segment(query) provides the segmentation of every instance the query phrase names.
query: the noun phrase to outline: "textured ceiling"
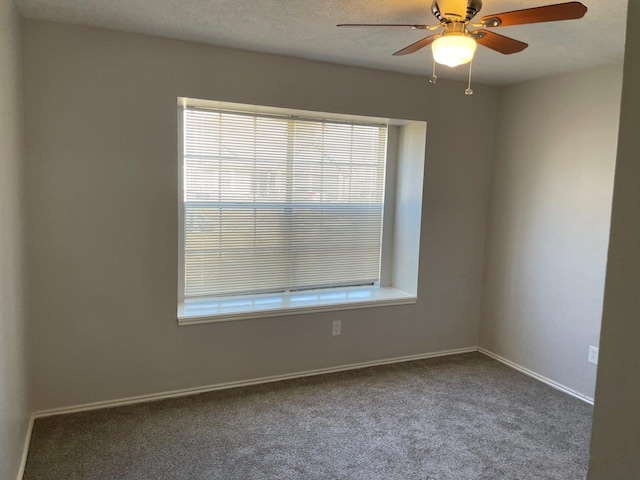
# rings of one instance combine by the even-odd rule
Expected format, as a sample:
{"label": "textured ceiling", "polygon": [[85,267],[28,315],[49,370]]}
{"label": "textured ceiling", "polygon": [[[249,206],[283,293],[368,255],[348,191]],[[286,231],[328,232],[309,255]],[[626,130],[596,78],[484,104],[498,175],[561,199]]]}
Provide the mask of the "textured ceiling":
{"label": "textured ceiling", "polygon": [[[423,31],[376,28],[336,28],[337,23],[437,23],[430,12],[431,0],[16,0],[24,17],[89,25],[237,48],[400,72],[429,75],[431,67],[431,53],[429,48],[405,57],[393,57],[392,53],[429,34]],[[474,62],[474,79],[479,83],[506,84],[595,65],[613,63],[623,59],[625,23],[627,0],[582,0],[590,10],[583,19],[578,20],[499,28],[499,33],[527,42],[531,46],[522,53],[505,56],[480,47]],[[563,0],[485,0],[481,15],[557,3]],[[466,67],[453,69],[441,67],[438,75],[442,78],[466,78]]]}

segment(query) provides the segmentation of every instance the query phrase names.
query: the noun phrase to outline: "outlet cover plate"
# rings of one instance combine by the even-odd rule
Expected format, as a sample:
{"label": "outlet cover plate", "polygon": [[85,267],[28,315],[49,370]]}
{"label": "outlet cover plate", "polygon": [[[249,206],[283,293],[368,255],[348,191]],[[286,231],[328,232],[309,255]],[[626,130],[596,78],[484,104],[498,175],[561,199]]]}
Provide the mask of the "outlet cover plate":
{"label": "outlet cover plate", "polygon": [[591,346],[589,347],[588,362],[596,365],[598,364],[598,360],[599,348],[597,347]]}
{"label": "outlet cover plate", "polygon": [[332,336],[337,336],[341,335],[341,320],[334,320],[332,323]]}

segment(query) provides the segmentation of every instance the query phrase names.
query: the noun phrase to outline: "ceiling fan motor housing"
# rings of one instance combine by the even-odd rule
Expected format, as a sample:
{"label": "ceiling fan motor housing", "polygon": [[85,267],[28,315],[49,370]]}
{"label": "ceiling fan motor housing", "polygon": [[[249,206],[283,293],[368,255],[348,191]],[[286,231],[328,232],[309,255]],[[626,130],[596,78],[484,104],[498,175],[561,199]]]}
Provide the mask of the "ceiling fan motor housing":
{"label": "ceiling fan motor housing", "polygon": [[[465,22],[469,21],[479,12],[482,7],[482,0],[434,0],[431,9],[434,16],[441,22],[447,23],[454,22]],[[466,2],[466,10],[462,7]]]}

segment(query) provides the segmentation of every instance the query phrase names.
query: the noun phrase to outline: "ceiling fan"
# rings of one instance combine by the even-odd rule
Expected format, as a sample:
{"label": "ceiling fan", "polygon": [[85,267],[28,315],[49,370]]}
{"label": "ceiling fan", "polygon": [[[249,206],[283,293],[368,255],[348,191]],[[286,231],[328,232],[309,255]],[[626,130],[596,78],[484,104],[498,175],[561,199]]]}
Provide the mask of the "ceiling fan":
{"label": "ceiling fan", "polygon": [[391,27],[410,28],[416,30],[440,31],[424,38],[394,53],[395,57],[410,54],[432,44],[433,58],[433,72],[430,82],[436,84],[435,63],[453,67],[469,63],[469,84],[465,93],[469,95],[474,94],[470,87],[471,65],[476,48],[479,44],[505,55],[521,52],[528,47],[528,44],[496,33],[488,29],[500,27],[583,18],[587,11],[587,7],[576,1],[487,15],[476,22],[471,22],[482,8],[482,0],[434,0],[431,9],[434,16],[439,21],[439,25],[405,24],[339,24],[338,27]]}

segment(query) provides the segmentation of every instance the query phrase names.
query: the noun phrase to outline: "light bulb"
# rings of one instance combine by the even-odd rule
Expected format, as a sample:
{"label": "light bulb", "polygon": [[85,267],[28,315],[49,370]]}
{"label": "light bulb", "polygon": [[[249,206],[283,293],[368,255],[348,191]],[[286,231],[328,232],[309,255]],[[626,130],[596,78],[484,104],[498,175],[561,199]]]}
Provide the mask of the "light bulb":
{"label": "light bulb", "polygon": [[434,59],[437,63],[451,67],[455,67],[464,64],[469,63],[473,58],[477,45],[476,40],[462,33],[452,33],[441,36],[432,43],[432,48]]}

